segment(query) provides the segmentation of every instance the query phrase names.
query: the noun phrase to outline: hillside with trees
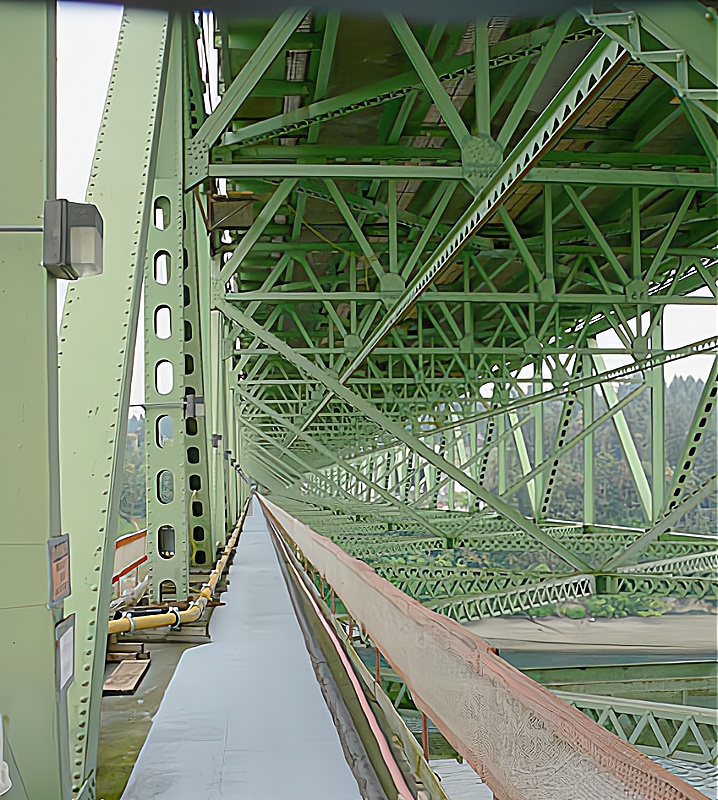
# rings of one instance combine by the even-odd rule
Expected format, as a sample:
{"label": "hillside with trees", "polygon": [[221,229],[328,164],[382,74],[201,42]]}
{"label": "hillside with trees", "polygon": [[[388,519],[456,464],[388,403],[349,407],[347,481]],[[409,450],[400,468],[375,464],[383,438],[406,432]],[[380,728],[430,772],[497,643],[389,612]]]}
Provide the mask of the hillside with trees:
{"label": "hillside with trees", "polygon": [[[595,474],[595,519],[597,523],[643,528],[645,523],[635,485],[613,422],[609,420],[594,432]],[[687,432],[704,386],[700,379],[676,377],[665,388],[665,407],[666,487],[680,459]],[[145,518],[145,420],[143,416],[133,416],[130,420],[126,449],[121,514],[124,519],[141,527]],[[583,442],[563,452],[552,493],[549,514],[554,519],[579,520],[583,519]],[[652,473],[652,444],[649,391],[644,391],[627,404],[624,413],[650,483]],[[710,420],[686,485],[687,491],[691,491],[715,474],[718,448],[715,414]],[[717,509],[716,498],[712,497],[686,515],[676,527],[680,530],[707,533],[716,531]],[[544,453],[552,448],[562,409],[561,402],[544,403]],[[509,485],[521,475],[518,454],[514,441],[510,437],[507,461],[507,478]],[[487,465],[484,485],[495,492],[498,487],[498,460],[494,449]],[[583,426],[581,404],[575,403],[570,422],[568,439],[579,433]],[[522,427],[529,452],[534,456],[534,421],[528,420]],[[527,491],[522,488],[513,500],[527,516],[531,514]],[[456,486],[455,508],[468,508],[468,495]],[[596,418],[606,411],[605,403],[597,390],[594,400]],[[618,390],[618,398],[623,398],[637,387],[625,381]],[[445,489],[439,497],[440,505],[447,503]],[[479,427],[479,435],[483,441],[486,425]]]}

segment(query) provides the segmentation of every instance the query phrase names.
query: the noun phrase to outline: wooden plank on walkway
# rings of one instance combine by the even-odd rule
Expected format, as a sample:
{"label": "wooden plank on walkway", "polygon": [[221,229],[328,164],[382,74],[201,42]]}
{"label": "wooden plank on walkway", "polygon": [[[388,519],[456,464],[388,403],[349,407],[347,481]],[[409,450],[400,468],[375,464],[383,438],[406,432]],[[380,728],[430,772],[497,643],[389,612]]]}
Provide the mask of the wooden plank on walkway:
{"label": "wooden plank on walkway", "polygon": [[136,689],[150,665],[150,660],[128,660],[121,662],[113,672],[105,681],[103,687],[103,696],[122,695],[130,695],[134,693]]}

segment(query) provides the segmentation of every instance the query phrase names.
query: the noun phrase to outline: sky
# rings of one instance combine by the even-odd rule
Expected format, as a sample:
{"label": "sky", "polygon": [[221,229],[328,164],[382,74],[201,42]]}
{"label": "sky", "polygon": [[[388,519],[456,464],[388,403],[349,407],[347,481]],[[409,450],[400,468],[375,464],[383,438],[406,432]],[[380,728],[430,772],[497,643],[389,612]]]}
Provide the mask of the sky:
{"label": "sky", "polygon": [[[60,2],[58,15],[58,196],[74,201],[83,202],[110,75],[121,17],[121,7],[83,3]],[[718,317],[714,306],[673,306],[666,310],[664,324],[664,345],[669,349],[718,334]],[[689,375],[706,379],[711,363],[711,356],[697,356],[676,361],[666,366],[666,380],[671,380],[674,375]],[[142,326],[139,332],[131,399],[132,404],[140,404],[143,400]],[[609,347],[616,346],[618,341],[615,333],[609,332],[599,337],[599,344]],[[606,367],[610,368],[624,363],[619,358],[606,356]],[[59,294],[62,302],[65,292],[64,282],[60,281]]]}
{"label": "sky", "polygon": [[[59,197],[76,202],[84,202],[116,46],[122,12],[121,6],[81,3],[62,2],[58,4],[57,27],[57,102],[58,106],[57,129],[57,193]],[[142,355],[143,327],[140,327],[134,363],[130,402],[134,405],[141,404],[144,399],[144,367]],[[63,304],[67,288],[67,282],[58,281],[58,303]]]}

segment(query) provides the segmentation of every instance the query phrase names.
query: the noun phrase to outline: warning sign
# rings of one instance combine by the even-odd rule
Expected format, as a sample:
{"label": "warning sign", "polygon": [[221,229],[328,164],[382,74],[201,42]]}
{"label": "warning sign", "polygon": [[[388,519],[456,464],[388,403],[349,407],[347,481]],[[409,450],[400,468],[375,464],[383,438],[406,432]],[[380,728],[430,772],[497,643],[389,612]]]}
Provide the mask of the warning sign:
{"label": "warning sign", "polygon": [[70,578],[70,567],[69,536],[65,534],[48,540],[49,592],[49,606],[56,606],[71,594]]}

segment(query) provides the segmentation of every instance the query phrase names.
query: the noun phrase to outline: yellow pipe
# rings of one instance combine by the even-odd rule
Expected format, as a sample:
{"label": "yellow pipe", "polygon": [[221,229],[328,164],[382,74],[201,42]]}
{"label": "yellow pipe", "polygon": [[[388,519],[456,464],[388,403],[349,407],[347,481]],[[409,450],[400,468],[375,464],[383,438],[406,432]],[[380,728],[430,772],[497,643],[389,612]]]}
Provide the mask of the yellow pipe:
{"label": "yellow pipe", "polygon": [[129,613],[119,619],[108,621],[108,634],[130,632],[163,627],[179,627],[183,624],[196,621],[201,618],[223,572],[232,551],[236,545],[249,507],[249,500],[243,514],[236,526],[222,554],[208,580],[201,588],[198,598],[194,600],[185,611],[173,610],[166,613],[133,617]]}

